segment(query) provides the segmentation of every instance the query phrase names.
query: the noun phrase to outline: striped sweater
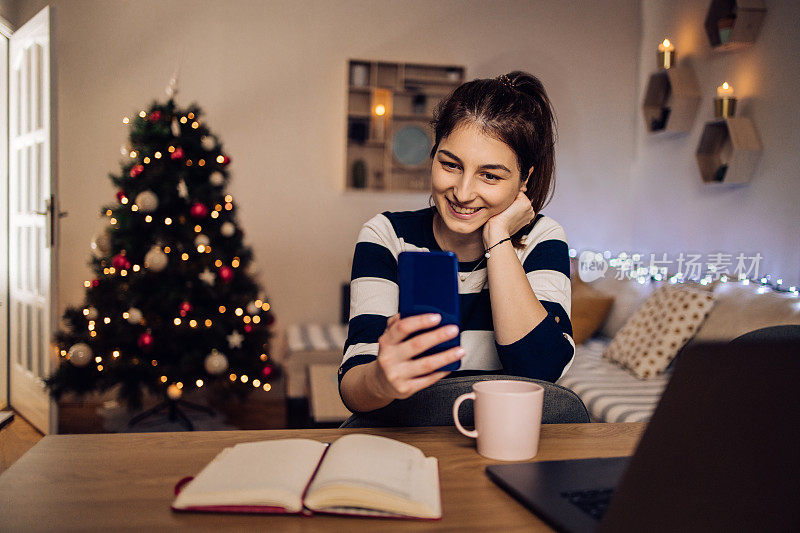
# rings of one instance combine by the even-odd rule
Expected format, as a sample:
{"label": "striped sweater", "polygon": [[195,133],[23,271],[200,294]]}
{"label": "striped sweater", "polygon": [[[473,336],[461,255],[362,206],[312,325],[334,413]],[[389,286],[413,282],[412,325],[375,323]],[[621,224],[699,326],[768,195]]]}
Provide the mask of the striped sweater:
{"label": "striped sweater", "polygon": [[[524,248],[515,250],[521,261],[533,291],[547,312],[547,317],[521,339],[509,345],[499,345],[495,339],[485,261],[470,275],[480,260],[459,263],[459,279],[461,344],[467,352],[461,361],[461,370],[450,373],[449,377],[487,373],[515,375],[551,381],[557,380],[571,364],[574,353],[570,315],[571,294],[570,289],[568,248],[563,229],[554,220],[539,214],[523,242]],[[434,208],[427,208],[418,211],[381,213],[365,223],[359,234],[354,255],[351,277],[351,302],[348,335],[339,372],[339,381],[350,368],[375,360],[378,352],[378,339],[385,329],[388,317],[397,313],[399,295],[397,257],[401,251],[440,251],[432,230]]]}

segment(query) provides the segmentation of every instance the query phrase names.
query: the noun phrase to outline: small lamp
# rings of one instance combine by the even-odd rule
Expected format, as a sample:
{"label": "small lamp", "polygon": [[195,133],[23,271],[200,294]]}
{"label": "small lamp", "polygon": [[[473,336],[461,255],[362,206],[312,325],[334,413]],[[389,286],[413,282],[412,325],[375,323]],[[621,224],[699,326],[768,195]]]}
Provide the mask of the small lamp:
{"label": "small lamp", "polygon": [[717,88],[717,97],[714,101],[715,107],[715,116],[718,118],[723,118],[732,117],[735,115],[736,103],[733,86],[725,82]]}
{"label": "small lamp", "polygon": [[675,65],[675,46],[669,41],[671,40],[665,38],[658,46],[658,67],[662,69],[669,69]]}

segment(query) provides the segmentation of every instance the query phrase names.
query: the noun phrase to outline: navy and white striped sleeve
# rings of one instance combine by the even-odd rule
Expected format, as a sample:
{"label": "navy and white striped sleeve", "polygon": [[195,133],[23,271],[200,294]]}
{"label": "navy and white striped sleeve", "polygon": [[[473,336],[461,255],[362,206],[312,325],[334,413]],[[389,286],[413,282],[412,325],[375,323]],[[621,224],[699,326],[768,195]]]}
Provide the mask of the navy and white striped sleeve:
{"label": "navy and white striped sleeve", "polygon": [[498,357],[507,373],[555,382],[571,365],[575,350],[570,319],[571,305],[571,289],[569,275],[569,258],[566,237],[562,227],[550,218],[542,217],[527,236],[525,248],[520,258],[530,285],[547,313],[545,318],[521,339],[508,345],[497,344]]}
{"label": "navy and white striped sleeve", "polygon": [[385,329],[388,318],[398,312],[397,257],[399,250],[399,242],[387,217],[383,215],[377,215],[364,224],[359,234],[354,254],[350,284],[351,290],[350,317],[347,340],[344,346],[343,359],[338,374],[340,383],[345,373],[355,366],[371,362],[376,359],[378,351],[378,339]]}

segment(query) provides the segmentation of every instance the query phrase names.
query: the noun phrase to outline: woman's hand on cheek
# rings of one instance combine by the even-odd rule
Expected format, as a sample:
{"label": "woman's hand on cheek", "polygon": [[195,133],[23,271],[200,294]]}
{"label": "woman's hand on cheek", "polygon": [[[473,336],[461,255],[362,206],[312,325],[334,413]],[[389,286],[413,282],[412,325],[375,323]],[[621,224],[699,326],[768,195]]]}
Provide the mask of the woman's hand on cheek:
{"label": "woman's hand on cheek", "polygon": [[400,319],[398,314],[388,319],[386,329],[378,342],[379,348],[377,362],[375,366],[374,381],[375,392],[384,398],[404,399],[425,388],[446,376],[449,372],[436,370],[462,358],[465,352],[461,347],[452,348],[436,354],[416,359],[414,358],[429,349],[447,340],[454,338],[459,333],[456,326],[444,326],[424,333],[412,338],[407,338],[410,334],[433,327],[440,322],[441,316],[433,314],[424,314]]}
{"label": "woman's hand on cheek", "polygon": [[503,211],[490,218],[483,227],[483,234],[484,246],[487,248],[513,235],[532,221],[535,215],[529,198],[525,196],[524,192],[520,191],[511,205]]}

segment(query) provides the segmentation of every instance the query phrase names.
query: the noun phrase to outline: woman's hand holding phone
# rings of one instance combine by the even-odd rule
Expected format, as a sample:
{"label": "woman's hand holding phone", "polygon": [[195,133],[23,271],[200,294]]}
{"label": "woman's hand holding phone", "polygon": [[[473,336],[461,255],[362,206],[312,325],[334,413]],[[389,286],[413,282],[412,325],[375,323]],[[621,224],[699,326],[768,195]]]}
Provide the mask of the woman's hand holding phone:
{"label": "woman's hand holding phone", "polygon": [[462,358],[466,351],[461,347],[455,347],[439,353],[415,359],[419,355],[443,342],[456,337],[458,333],[458,327],[454,325],[447,325],[410,338],[410,334],[433,327],[442,320],[438,314],[427,314],[412,316],[403,319],[397,314],[388,319],[386,329],[379,339],[379,345],[375,375],[377,391],[381,396],[393,399],[404,399],[429,386],[446,376],[449,372],[436,370]]}

